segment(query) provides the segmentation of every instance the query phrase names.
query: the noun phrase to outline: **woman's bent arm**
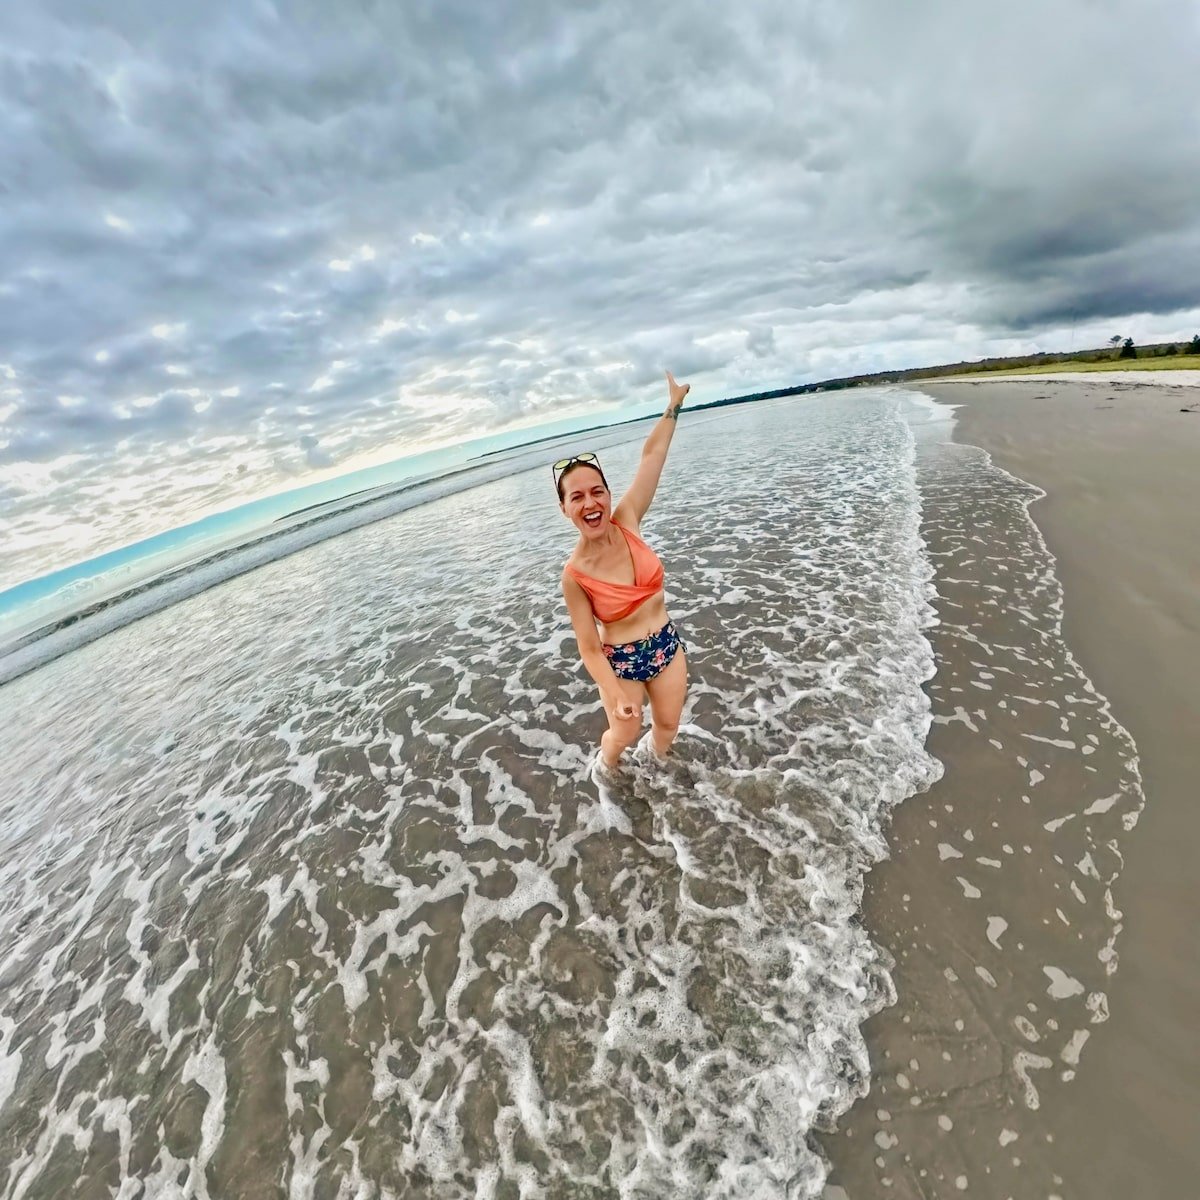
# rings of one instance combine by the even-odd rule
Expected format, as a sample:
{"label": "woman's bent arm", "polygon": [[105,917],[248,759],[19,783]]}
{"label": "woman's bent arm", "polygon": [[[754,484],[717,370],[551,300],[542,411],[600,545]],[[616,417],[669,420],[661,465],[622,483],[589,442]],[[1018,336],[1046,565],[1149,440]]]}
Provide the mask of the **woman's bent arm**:
{"label": "woman's bent arm", "polygon": [[562,580],[562,589],[571,619],[583,665],[597,685],[606,708],[623,717],[634,716],[637,707],[622,696],[618,687],[615,675],[603,651],[589,600],[580,585],[564,570]]}

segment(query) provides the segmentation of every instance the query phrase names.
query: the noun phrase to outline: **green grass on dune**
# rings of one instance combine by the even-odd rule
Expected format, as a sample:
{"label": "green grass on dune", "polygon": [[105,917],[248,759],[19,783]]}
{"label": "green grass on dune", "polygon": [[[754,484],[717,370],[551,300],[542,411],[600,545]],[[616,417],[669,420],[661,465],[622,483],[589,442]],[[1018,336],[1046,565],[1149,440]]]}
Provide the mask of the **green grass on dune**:
{"label": "green grass on dune", "polygon": [[1149,371],[1187,369],[1200,370],[1200,355],[1165,355],[1135,359],[1108,359],[1099,362],[1089,361],[1064,361],[1007,369],[987,374],[1021,375],[1073,372]]}
{"label": "green grass on dune", "polygon": [[[1121,358],[1113,348],[1066,352],[1039,352],[1033,355],[1013,356],[883,371],[833,378],[767,391],[725,398],[692,407],[692,411],[775,398],[850,388],[911,382],[968,381],[984,378],[1010,378],[1074,372],[1094,373],[1099,372],[1200,370],[1200,353],[1165,353],[1168,348],[1179,348],[1180,342],[1147,344],[1138,348],[1138,358]],[[1185,341],[1184,345],[1190,350],[1195,343]]]}

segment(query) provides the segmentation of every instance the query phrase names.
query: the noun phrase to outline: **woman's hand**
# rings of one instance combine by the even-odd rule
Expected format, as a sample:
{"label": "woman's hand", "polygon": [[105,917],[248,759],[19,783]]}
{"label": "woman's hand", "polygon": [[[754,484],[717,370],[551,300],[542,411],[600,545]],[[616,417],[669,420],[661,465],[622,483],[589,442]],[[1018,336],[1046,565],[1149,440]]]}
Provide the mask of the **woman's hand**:
{"label": "woman's hand", "polygon": [[679,410],[682,408],[684,399],[690,390],[690,384],[679,385],[669,370],[666,375],[669,387],[669,403],[667,415],[677,420]]}
{"label": "woman's hand", "polygon": [[618,691],[602,692],[604,706],[619,719],[631,719],[638,715],[638,706]]}

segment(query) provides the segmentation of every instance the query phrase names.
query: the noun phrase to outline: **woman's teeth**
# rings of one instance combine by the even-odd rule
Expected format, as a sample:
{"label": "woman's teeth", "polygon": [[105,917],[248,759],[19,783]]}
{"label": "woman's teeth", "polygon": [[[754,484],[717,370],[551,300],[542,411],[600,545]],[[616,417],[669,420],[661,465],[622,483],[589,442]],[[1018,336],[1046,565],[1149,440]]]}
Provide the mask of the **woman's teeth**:
{"label": "woman's teeth", "polygon": [[598,513],[594,514],[586,515],[584,517],[585,522],[591,525],[598,525],[600,522],[602,514]]}

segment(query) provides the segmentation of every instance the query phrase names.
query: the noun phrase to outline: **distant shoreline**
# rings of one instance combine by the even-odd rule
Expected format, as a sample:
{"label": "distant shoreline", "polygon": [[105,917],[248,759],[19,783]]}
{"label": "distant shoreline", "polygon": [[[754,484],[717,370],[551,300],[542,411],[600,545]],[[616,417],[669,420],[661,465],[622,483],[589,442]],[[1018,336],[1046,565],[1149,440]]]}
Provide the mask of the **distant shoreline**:
{"label": "distant shoreline", "polygon": [[[1186,372],[1200,379],[1200,355],[1167,353],[1166,344],[1139,348],[1144,357],[1121,359],[1116,352],[1090,351],[1078,354],[1044,354],[980,360],[836,378],[736,396],[687,406],[688,414],[768,400],[867,386],[880,386],[927,381],[978,382],[1007,379],[1052,382],[1057,374],[1068,380],[1072,371],[1094,373],[1099,383],[1103,372],[1155,372],[1146,382],[1165,383],[1165,372]],[[280,524],[303,517],[310,521],[383,498],[430,480],[426,475],[363,489],[285,513],[247,541],[209,552],[158,575],[154,575],[29,630],[0,649],[3,656],[107,608],[117,602],[229,554],[281,534]],[[601,422],[568,435],[550,434],[472,457],[450,476],[496,456],[528,449],[544,443],[611,430],[654,419],[653,413],[608,424]]]}

